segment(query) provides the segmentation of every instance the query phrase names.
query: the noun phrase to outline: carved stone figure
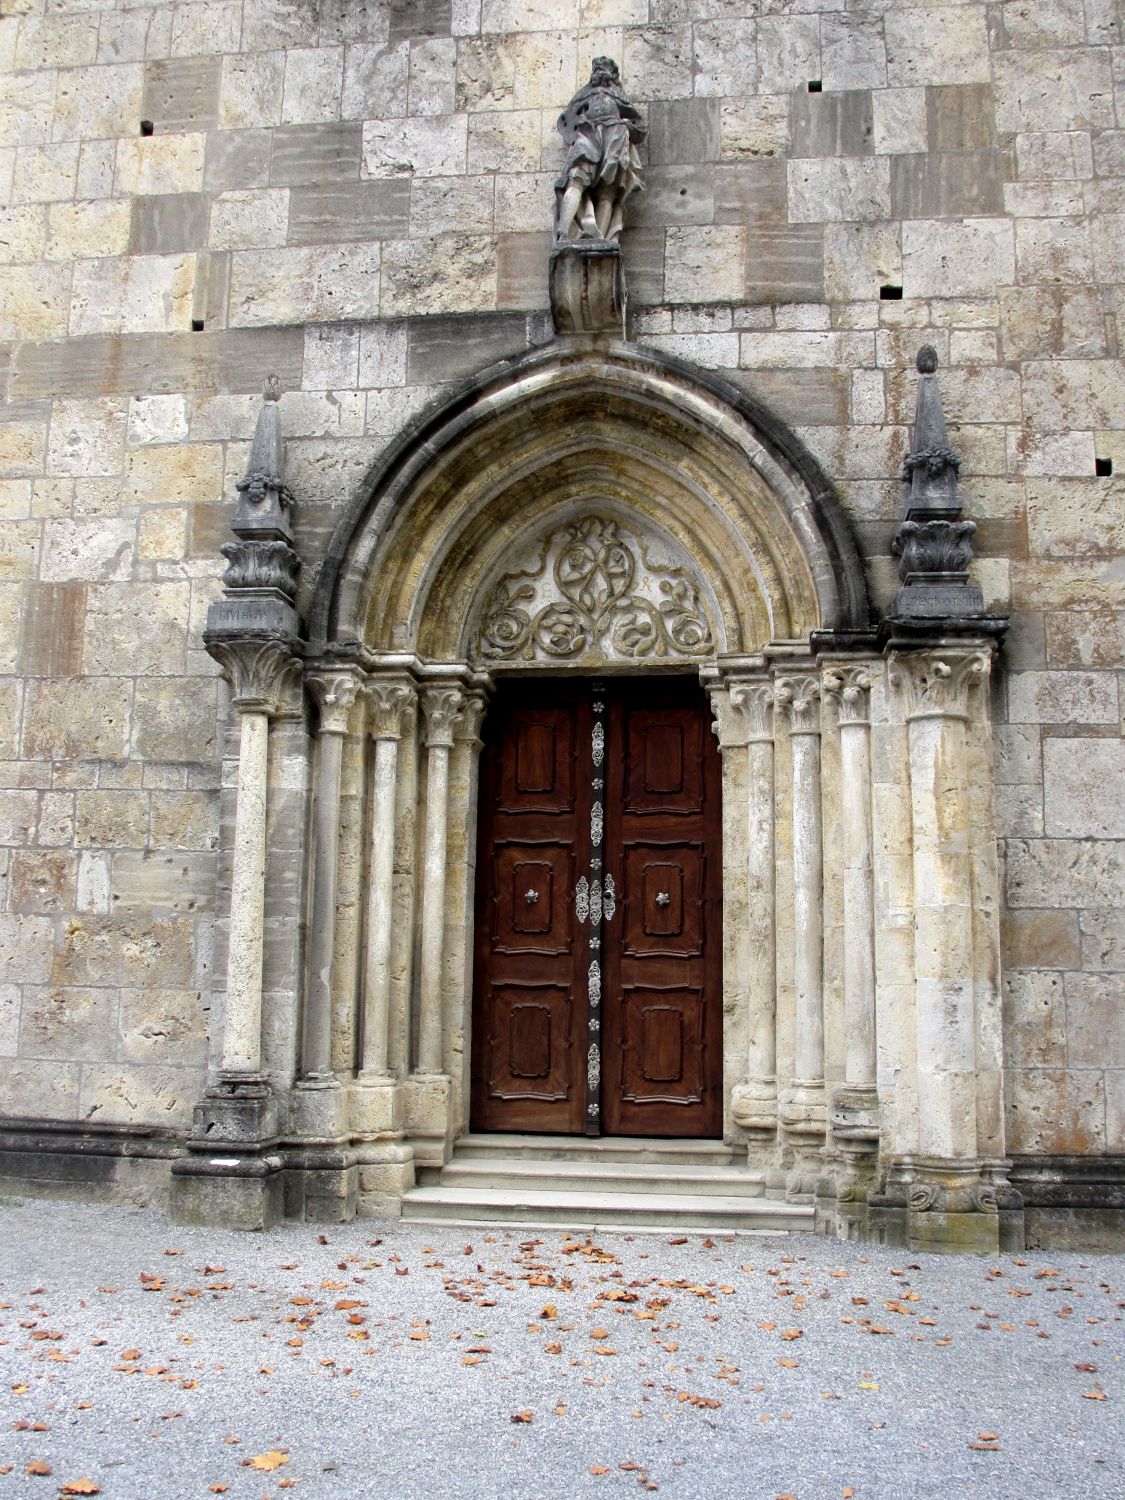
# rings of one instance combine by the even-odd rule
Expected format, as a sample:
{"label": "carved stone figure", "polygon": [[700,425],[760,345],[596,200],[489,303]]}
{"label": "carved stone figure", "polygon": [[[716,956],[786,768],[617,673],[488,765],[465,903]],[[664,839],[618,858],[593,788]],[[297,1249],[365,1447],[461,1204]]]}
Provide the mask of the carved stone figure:
{"label": "carved stone figure", "polygon": [[558,119],[557,128],[568,148],[565,164],[556,182],[555,244],[564,244],[577,239],[616,241],[622,228],[624,200],[644,183],[637,147],[648,132],[620,85],[620,75],[616,63],[608,57],[594,58],[590,82],[578,91]]}

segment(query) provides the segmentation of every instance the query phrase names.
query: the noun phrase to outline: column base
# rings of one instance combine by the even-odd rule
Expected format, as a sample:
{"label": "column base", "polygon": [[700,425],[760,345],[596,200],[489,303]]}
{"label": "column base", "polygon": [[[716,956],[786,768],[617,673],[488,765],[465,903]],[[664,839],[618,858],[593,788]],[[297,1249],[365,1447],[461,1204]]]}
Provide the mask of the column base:
{"label": "column base", "polygon": [[355,1217],[358,1182],[356,1155],[350,1144],[347,1122],[347,1092],[334,1076],[305,1078],[299,1081],[290,1094],[290,1140],[286,1143],[285,1212],[287,1217],[320,1222],[345,1222]]}
{"label": "column base", "polygon": [[776,1077],[748,1076],[735,1085],[731,1094],[731,1116],[735,1124],[748,1131],[775,1133],[778,1125],[778,1099]]}
{"label": "column base", "polygon": [[811,1203],[830,1195],[832,1191],[825,1158],[826,1136],[826,1112],[823,1080],[794,1080],[784,1090],[779,1098],[778,1112],[783,1164],[786,1170],[786,1197],[790,1201]]}
{"label": "column base", "polygon": [[277,1103],[267,1082],[259,1077],[227,1075],[213,1083],[193,1111],[193,1127],[186,1155],[172,1163],[169,1208],[173,1224],[236,1228],[257,1232],[271,1227],[281,1219],[283,1210],[282,1173],[284,1161],[277,1142]]}
{"label": "column base", "polygon": [[403,1126],[402,1092],[398,1078],[389,1074],[370,1074],[361,1072],[348,1088],[348,1118],[352,1137],[377,1138],[401,1135]]}
{"label": "column base", "polygon": [[414,1145],[415,1160],[418,1165],[442,1167],[446,1161],[451,1130],[450,1111],[452,1084],[448,1075],[417,1072],[402,1082],[404,1130]]}
{"label": "column base", "polygon": [[412,1144],[399,1140],[359,1146],[357,1150],[359,1196],[356,1210],[360,1217],[383,1216],[398,1217],[401,1213],[401,1197],[415,1185],[415,1154]]}
{"label": "column base", "polygon": [[885,1182],[869,1194],[868,1209],[873,1238],[914,1250],[942,1253],[998,1253],[1001,1249],[1018,1248],[1022,1241],[1022,1199],[1006,1182],[1006,1164],[973,1160],[949,1160],[909,1158],[895,1162]]}

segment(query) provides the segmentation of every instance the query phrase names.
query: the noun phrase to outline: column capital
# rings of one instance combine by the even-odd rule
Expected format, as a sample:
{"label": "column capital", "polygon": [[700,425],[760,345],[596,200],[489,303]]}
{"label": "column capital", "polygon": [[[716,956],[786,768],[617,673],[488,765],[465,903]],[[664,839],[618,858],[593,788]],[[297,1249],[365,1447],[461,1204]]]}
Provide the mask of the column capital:
{"label": "column capital", "polygon": [[367,732],[373,740],[397,740],[401,738],[416,700],[416,692],[412,682],[403,677],[378,677],[367,681],[362,689],[368,713]]}
{"label": "column capital", "polygon": [[421,704],[424,720],[424,741],[427,748],[440,747],[450,748],[454,741],[454,730],[462,714],[465,704],[465,696],[457,685],[444,684],[422,689]]}
{"label": "column capital", "polygon": [[991,661],[991,651],[977,647],[950,646],[932,650],[891,653],[888,658],[889,681],[905,696],[907,720],[943,717],[965,719],[970,718],[970,701],[973,688],[987,683]]}
{"label": "column capital", "polygon": [[774,686],[767,678],[729,677],[708,685],[713,715],[713,728],[721,749],[746,746],[751,743],[773,743]]}
{"label": "column capital", "polygon": [[465,695],[460,715],[454,730],[454,739],[458,743],[480,746],[480,730],[487,707],[487,698],[483,692],[470,690]]}
{"label": "column capital", "polygon": [[222,675],[231,687],[233,706],[241,712],[264,712],[272,717],[278,714],[291,694],[299,674],[300,664],[291,638],[275,634],[255,632],[243,635],[227,634],[207,634],[204,638],[207,651],[219,664]]}
{"label": "column capital", "polygon": [[839,724],[866,726],[870,721],[870,691],[875,679],[874,668],[868,664],[848,665],[844,663],[833,663],[826,666],[822,676],[822,690],[824,697],[835,705]]}
{"label": "column capital", "polygon": [[821,686],[819,676],[811,671],[798,674],[780,675],[775,679],[774,697],[778,710],[790,716],[790,734],[820,735],[820,708]]}
{"label": "column capital", "polygon": [[344,735],[347,731],[349,715],[362,685],[360,675],[356,669],[343,668],[338,670],[319,671],[309,674],[307,679],[310,690],[316,701],[320,716],[320,734]]}

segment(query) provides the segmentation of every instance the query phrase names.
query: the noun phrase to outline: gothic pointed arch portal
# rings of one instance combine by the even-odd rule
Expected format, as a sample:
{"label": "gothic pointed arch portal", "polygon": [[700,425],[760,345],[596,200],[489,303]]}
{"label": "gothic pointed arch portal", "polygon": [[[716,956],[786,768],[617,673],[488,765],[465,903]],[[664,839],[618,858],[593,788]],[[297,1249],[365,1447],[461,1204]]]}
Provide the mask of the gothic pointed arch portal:
{"label": "gothic pointed arch portal", "polygon": [[[480,730],[499,683],[517,676],[571,680],[630,676],[633,707],[643,674],[687,674],[712,696],[708,712],[695,711],[709,745],[713,715],[723,765],[714,760],[715,813],[709,859],[723,878],[711,884],[715,1036],[706,1134],[778,1134],[778,1004],[792,1007],[818,979],[805,974],[798,996],[775,958],[780,926],[793,927],[792,892],[784,911],[774,902],[774,704],[779,670],[799,683],[816,674],[810,639],[858,638],[870,625],[864,575],[853,539],[824,474],[790,431],[734,389],[672,360],[619,345],[586,350],[552,348],[490,371],[422,420],[373,470],[329,546],[310,613],[309,676],[325,703],[356,692],[344,752],[322,760],[361,803],[331,829],[342,840],[338,868],[362,870],[344,923],[337,903],[333,938],[310,936],[331,972],[332,1070],[351,1079],[345,1128],[357,1146],[361,1195],[387,1203],[409,1183],[414,1164],[439,1165],[470,1121],[474,920],[476,883],[493,877],[477,860]],[[806,1047],[800,1097],[791,1124],[824,1133],[823,1063]],[[792,843],[792,774],[779,776],[779,846]],[[565,909],[589,899],[560,871]],[[327,786],[317,799],[330,819],[334,793]],[[760,751],[768,743],[770,764],[764,781]]]}

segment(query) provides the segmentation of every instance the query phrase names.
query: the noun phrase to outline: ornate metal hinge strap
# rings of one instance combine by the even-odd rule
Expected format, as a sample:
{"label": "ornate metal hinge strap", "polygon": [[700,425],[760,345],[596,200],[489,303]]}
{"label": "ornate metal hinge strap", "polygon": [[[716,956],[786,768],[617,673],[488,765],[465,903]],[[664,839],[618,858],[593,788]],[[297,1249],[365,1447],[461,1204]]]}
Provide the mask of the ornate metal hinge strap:
{"label": "ornate metal hinge strap", "polygon": [[605,756],[606,706],[604,683],[594,681],[592,685],[592,718],[590,752],[591,798],[589,881],[581,878],[576,896],[576,909],[582,921],[584,910],[588,918],[587,1020],[587,1051],[586,1134],[600,1134],[601,1028],[602,1002],[602,936],[607,896],[612,906],[612,889],[607,893],[603,886],[604,784],[603,764]]}

